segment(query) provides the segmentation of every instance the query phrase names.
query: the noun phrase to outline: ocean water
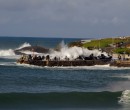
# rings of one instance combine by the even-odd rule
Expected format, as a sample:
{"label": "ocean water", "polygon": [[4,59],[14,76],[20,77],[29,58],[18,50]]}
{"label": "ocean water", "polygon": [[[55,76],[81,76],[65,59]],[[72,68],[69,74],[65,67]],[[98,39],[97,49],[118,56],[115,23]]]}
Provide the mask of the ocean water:
{"label": "ocean water", "polygon": [[101,65],[78,67],[43,67],[33,66],[21,64],[17,64],[16,61],[20,56],[14,54],[13,50],[19,48],[24,45],[24,46],[31,45],[38,45],[43,46],[48,48],[52,48],[54,47],[63,40],[67,43],[81,39],[57,38],[48,38],[14,37],[0,37],[0,110],[102,110],[106,109],[107,110],[130,110],[130,67],[124,68],[111,67],[108,65],[101,66]]}

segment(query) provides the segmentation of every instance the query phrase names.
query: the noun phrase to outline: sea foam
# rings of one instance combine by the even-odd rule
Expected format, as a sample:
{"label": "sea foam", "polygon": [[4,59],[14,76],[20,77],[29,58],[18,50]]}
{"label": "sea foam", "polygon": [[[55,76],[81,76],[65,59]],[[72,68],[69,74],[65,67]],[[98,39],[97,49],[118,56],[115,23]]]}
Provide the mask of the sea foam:
{"label": "sea foam", "polygon": [[57,57],[61,59],[62,60],[64,60],[66,57],[70,59],[71,60],[73,60],[79,57],[79,56],[83,56],[88,57],[92,54],[96,57],[102,55],[100,54],[104,54],[107,58],[108,56],[109,55],[105,52],[103,52],[97,49],[92,50],[86,49],[88,48],[73,46],[74,47],[69,47],[66,45],[65,44],[63,40],[60,45],[60,50],[58,51],[52,50],[50,54],[51,59],[54,59],[52,58]]}
{"label": "sea foam", "polygon": [[122,96],[120,98],[119,103],[122,104],[129,104],[130,102],[130,90],[126,90],[122,92]]}
{"label": "sea foam", "polygon": [[31,46],[30,43],[24,42],[26,43],[24,43],[17,48],[16,47],[16,51],[18,49],[22,49],[22,48]]}
{"label": "sea foam", "polygon": [[[0,57],[2,58],[15,59],[19,57],[15,54],[15,53],[13,49],[8,49],[6,50],[0,50]],[[16,48],[16,50],[19,49],[26,47],[31,46],[30,44],[25,42],[25,43],[20,46],[21,47]]]}
{"label": "sea foam", "polygon": [[15,54],[13,50],[11,49],[7,49],[9,50],[0,50],[0,56],[14,56]]}

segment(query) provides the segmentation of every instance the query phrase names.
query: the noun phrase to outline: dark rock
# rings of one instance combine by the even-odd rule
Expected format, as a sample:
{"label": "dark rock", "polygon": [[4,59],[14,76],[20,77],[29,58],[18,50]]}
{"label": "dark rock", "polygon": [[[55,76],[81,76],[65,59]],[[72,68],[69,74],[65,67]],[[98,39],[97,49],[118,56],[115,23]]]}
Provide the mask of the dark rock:
{"label": "dark rock", "polygon": [[40,46],[27,46],[29,47],[25,47],[20,49],[14,50],[15,54],[19,55],[24,53],[20,52],[22,51],[30,51],[40,53],[48,53],[49,51],[50,50]]}

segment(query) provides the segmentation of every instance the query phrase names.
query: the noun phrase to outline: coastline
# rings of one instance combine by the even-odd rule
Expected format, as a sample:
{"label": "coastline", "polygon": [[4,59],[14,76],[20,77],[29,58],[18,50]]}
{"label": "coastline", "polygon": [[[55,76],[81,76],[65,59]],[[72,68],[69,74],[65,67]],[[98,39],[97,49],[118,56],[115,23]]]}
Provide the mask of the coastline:
{"label": "coastline", "polygon": [[[41,66],[51,66],[49,67],[56,66],[87,66],[102,65],[111,64],[109,65],[116,66],[128,67],[130,66],[129,62],[130,57],[129,54],[125,53],[127,54],[121,53],[121,54],[113,52],[108,51],[110,52],[105,51],[101,48],[102,49],[97,48],[90,50],[92,49],[83,48],[83,46],[79,45],[80,43],[80,41],[76,41],[79,43],[76,43],[70,42],[77,45],[73,45],[69,47],[62,41],[59,45],[59,48],[60,49],[51,51],[53,53],[43,53],[45,59],[47,60],[41,60],[41,58],[40,57],[40,61],[35,60],[37,61],[32,60],[34,55],[31,56],[31,61],[26,60],[21,61],[20,59],[16,62],[21,63],[22,63],[34,65]],[[81,41],[89,43],[93,41],[91,40],[81,40]],[[119,47],[115,47],[115,44],[110,45],[109,43],[109,46],[113,46],[114,45],[113,49],[117,48],[121,48]],[[118,43],[120,40],[124,40],[124,38],[116,38],[119,40]],[[48,59],[46,59],[45,57],[47,56],[48,54],[50,58]],[[121,58],[119,60],[119,54]],[[102,39],[104,40],[108,39],[107,37],[106,39]],[[32,48],[33,48],[33,46],[29,47]],[[113,38],[109,38],[109,40],[111,39]],[[120,65],[119,63],[120,60]],[[39,57],[38,55],[37,57]],[[101,46],[101,43],[100,44]]]}

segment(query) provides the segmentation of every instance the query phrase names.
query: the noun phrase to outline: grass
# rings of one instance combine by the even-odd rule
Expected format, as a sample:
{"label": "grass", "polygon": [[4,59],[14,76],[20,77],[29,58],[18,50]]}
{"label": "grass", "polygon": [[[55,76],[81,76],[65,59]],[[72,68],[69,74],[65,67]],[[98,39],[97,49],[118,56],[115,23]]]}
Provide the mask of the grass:
{"label": "grass", "polygon": [[124,54],[125,51],[126,54],[130,54],[130,49],[128,48],[116,48],[114,51],[115,53]]}
{"label": "grass", "polygon": [[93,40],[92,41],[84,44],[83,47],[88,48],[102,48],[110,46],[108,45],[115,43],[113,44],[120,42],[126,42],[128,40],[130,40],[130,38],[129,38],[126,40],[127,39],[113,38],[107,38],[103,39]]}

